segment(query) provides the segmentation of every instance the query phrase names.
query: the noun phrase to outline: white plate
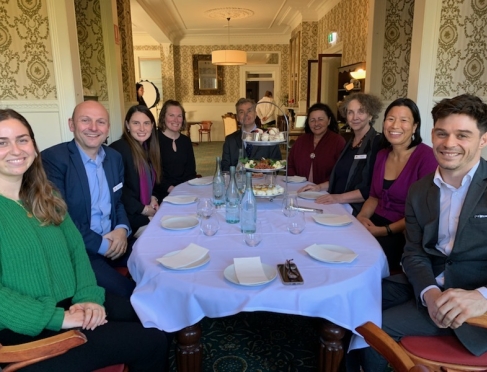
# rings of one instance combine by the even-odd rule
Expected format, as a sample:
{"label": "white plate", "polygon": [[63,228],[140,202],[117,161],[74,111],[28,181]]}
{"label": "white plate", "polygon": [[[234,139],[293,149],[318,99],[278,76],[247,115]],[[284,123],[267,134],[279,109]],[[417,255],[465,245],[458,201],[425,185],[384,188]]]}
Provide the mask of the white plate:
{"label": "white plate", "polygon": [[351,263],[358,255],[353,251],[347,248],[342,246],[323,244],[314,244],[311,246],[306,248],[305,250],[310,256],[319,261],[330,263]]}
{"label": "white plate", "polygon": [[326,195],[326,194],[318,192],[312,191],[303,191],[305,192],[298,193],[298,195],[300,198],[314,200],[321,196]]}
{"label": "white plate", "polygon": [[195,217],[186,216],[183,216],[179,217],[172,217],[162,220],[161,221],[161,226],[166,229],[171,230],[183,230],[190,229],[196,227],[199,223],[198,219]]}
{"label": "white plate", "polygon": [[331,226],[344,226],[348,225],[352,223],[352,220],[350,216],[346,215],[324,214],[319,215],[315,214],[317,215],[312,215],[312,217],[315,221],[317,223],[322,225]]}
{"label": "white plate", "polygon": [[[288,176],[287,178],[287,182],[290,183],[303,183],[307,181],[306,177],[296,176]],[[283,181],[286,182],[286,178],[284,176]]]}
{"label": "white plate", "polygon": [[200,178],[194,178],[196,179],[189,180],[188,183],[189,185],[196,186],[202,186],[211,185],[213,182],[211,178],[210,179]]}
{"label": "white plate", "polygon": [[275,172],[281,170],[285,168],[283,165],[282,167],[269,169],[261,169],[249,168],[245,167],[246,170],[254,172],[263,173],[268,173]]}
{"label": "white plate", "polygon": [[168,203],[180,205],[189,204],[196,202],[197,198],[196,196],[192,195],[183,195],[179,196],[168,196],[162,200],[165,202],[169,202]]}
{"label": "white plate", "polygon": [[231,282],[238,285],[249,286],[256,286],[266,284],[272,281],[276,278],[277,274],[277,270],[273,267],[266,264],[262,264],[263,269],[266,276],[268,280],[267,282],[255,284],[242,284],[238,281],[235,270],[234,264],[232,264],[225,269],[223,274],[226,279]]}
{"label": "white plate", "polygon": [[[209,254],[207,253],[206,255],[199,260],[194,262],[189,265],[182,267],[178,268],[174,268],[166,266],[162,262],[158,261],[161,265],[168,269],[173,270],[187,270],[195,268],[202,266],[208,262],[209,262],[210,258]],[[169,257],[174,255],[180,252],[182,250],[177,250],[168,253],[162,257]]]}

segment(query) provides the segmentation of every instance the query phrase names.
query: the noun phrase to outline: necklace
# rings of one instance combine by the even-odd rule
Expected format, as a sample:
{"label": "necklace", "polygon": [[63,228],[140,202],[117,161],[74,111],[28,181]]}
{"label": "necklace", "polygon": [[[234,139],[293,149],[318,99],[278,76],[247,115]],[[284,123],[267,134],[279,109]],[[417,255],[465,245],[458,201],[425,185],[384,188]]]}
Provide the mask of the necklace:
{"label": "necklace", "polygon": [[[21,202],[15,199],[12,199],[7,197],[0,193],[3,197],[10,200],[14,202],[19,206],[25,211],[28,218],[30,218],[34,217],[33,214],[26,209]],[[37,220],[37,217],[36,218]]]}
{"label": "necklace", "polygon": [[[315,149],[316,147],[323,137],[323,136],[319,138],[317,142],[313,137],[313,145]],[[317,156],[316,155],[313,150],[313,152],[311,152],[310,157],[312,159],[313,159]]]}
{"label": "necklace", "polygon": [[352,142],[352,149],[354,149],[359,148],[362,144],[365,137],[369,131],[370,129],[362,136],[362,137],[359,142],[355,145],[354,146]]}

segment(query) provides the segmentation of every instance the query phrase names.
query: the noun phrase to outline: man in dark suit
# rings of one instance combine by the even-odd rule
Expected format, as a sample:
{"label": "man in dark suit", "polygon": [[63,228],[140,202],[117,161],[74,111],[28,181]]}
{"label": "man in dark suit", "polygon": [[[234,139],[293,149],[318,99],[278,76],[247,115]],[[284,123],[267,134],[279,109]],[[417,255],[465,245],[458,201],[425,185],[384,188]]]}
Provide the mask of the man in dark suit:
{"label": "man in dark suit", "polygon": [[[487,105],[475,96],[465,94],[451,99],[444,99],[433,108],[434,127],[432,131],[433,150],[439,166],[436,172],[425,177],[411,186],[406,205],[406,243],[402,260],[404,274],[392,276],[383,280],[383,329],[397,341],[407,335],[455,335],[472,354],[481,355],[487,351],[487,330],[466,324],[468,318],[484,314],[487,310],[487,162],[481,158],[481,150],[487,145]],[[361,351],[363,371],[382,371],[388,363],[370,348]]]}
{"label": "man in dark suit", "polygon": [[74,140],[57,145],[43,151],[42,158],[45,170],[49,179],[58,188],[67,204],[69,214],[82,235],[98,284],[112,293],[129,297],[135,286],[134,282],[118,273],[113,267],[118,266],[126,266],[127,256],[127,237],[130,232],[128,219],[121,201],[123,181],[123,165],[121,156],[117,151],[102,145],[108,136],[110,124],[108,112],[99,102],[87,101],[77,105],[69,122],[69,127],[74,136]]}
{"label": "man in dark suit", "polygon": [[257,128],[255,122],[257,114],[256,111],[256,104],[254,100],[245,98],[240,98],[236,104],[237,120],[241,127],[240,129],[226,137],[223,147],[223,151],[221,165],[223,171],[228,171],[231,166],[236,166],[238,162],[239,149],[244,147],[244,157],[251,159],[258,160],[262,158],[277,160],[281,159],[281,153],[278,145],[272,146],[253,146],[242,141],[242,132],[250,133]]}

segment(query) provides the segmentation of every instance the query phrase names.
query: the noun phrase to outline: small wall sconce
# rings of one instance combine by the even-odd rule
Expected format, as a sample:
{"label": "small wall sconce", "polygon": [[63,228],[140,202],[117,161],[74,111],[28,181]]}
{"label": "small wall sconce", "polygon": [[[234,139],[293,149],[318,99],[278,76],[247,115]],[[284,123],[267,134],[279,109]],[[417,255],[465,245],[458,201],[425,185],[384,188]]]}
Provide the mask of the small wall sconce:
{"label": "small wall sconce", "polygon": [[366,71],[363,69],[361,68],[354,71],[350,72],[350,75],[355,79],[365,79],[366,75]]}

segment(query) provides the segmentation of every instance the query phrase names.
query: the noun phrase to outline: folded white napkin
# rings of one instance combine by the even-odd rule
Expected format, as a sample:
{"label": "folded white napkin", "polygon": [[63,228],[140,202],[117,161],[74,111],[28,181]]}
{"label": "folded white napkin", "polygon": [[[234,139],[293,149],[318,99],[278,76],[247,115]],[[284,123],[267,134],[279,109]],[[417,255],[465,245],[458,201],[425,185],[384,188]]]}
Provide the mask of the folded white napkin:
{"label": "folded white napkin", "polygon": [[203,258],[207,254],[209,250],[195,244],[191,243],[191,244],[176,254],[166,257],[161,257],[156,260],[161,263],[166,267],[176,269],[184,267],[189,265]]}
{"label": "folded white napkin", "polygon": [[193,195],[183,195],[179,196],[167,196],[167,197],[162,200],[173,204],[188,204],[193,202],[196,201],[197,197]]}
{"label": "folded white napkin", "polygon": [[240,284],[256,284],[265,283],[269,281],[267,277],[264,272],[260,258],[261,257],[247,257],[245,258],[234,258],[234,266],[236,275],[238,280]]}

